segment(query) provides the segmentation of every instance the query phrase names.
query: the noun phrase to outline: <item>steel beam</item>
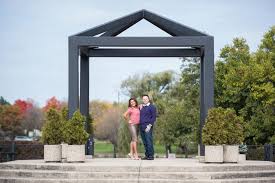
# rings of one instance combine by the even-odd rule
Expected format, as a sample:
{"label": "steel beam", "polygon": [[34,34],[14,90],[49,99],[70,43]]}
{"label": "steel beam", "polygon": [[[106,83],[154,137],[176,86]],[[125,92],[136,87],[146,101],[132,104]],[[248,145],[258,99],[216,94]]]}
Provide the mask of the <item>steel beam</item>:
{"label": "steel beam", "polygon": [[213,40],[213,37],[209,36],[191,36],[169,37],[101,37],[79,36],[72,36],[70,38],[76,41],[79,46],[103,47],[202,47],[206,44],[208,40],[212,38]]}
{"label": "steel beam", "polygon": [[116,28],[111,29],[100,36],[101,37],[112,36],[116,36],[127,29],[132,26],[138,22],[143,18],[141,17],[137,18],[139,19],[135,19],[124,25],[116,27]]}
{"label": "steel beam", "polygon": [[89,49],[88,54],[88,56],[93,57],[200,57],[201,55],[200,49]]}
{"label": "steel beam", "polygon": [[88,29],[79,33],[75,34],[77,36],[94,36],[99,34],[121,26],[123,26],[128,23],[139,19],[139,20],[143,18],[143,11],[138,11],[133,13],[122,17],[111,21],[101,25],[95,27],[90,29]]}
{"label": "steel beam", "polygon": [[144,18],[151,23],[169,34],[173,36],[207,36],[206,34],[189,27],[181,24],[169,19],[156,14],[148,11],[146,10],[144,10]]}

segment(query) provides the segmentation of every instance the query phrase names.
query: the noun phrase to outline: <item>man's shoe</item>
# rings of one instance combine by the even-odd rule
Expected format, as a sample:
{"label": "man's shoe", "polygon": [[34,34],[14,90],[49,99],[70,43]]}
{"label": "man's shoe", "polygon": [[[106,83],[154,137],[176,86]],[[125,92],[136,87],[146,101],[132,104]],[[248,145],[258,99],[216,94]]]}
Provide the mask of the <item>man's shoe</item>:
{"label": "man's shoe", "polygon": [[154,157],[147,157],[147,160],[154,160]]}

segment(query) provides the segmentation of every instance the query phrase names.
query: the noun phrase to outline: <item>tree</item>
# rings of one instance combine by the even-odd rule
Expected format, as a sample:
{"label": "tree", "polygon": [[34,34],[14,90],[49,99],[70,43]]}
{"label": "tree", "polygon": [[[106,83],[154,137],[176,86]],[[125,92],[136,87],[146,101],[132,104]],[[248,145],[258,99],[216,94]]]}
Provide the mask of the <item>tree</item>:
{"label": "tree", "polygon": [[23,117],[21,114],[20,110],[17,106],[11,105],[0,105],[0,125],[2,130],[5,134],[5,136],[9,136],[12,140],[13,139],[15,135],[22,134],[21,122],[23,118]]}
{"label": "tree", "polygon": [[5,99],[3,99],[5,98],[1,96],[0,99],[0,105],[10,105],[10,103]]}
{"label": "tree", "polygon": [[249,47],[247,44],[245,39],[241,38],[235,38],[232,45],[226,45],[221,51],[220,56],[221,60],[218,60],[216,64],[215,71],[216,76],[215,81],[215,87],[216,105],[226,108],[234,108],[237,112],[244,107],[245,103],[246,97],[249,91],[249,87],[246,86],[250,83],[246,82],[241,85],[240,81],[243,80],[244,75],[246,74],[245,69],[247,69],[247,64],[249,64],[250,57]]}
{"label": "tree", "polygon": [[180,78],[173,86],[170,91],[169,98],[173,98],[174,99],[172,102],[185,100],[189,100],[192,105],[192,107],[199,107],[199,97],[200,77],[200,58],[182,58],[181,73]]}
{"label": "tree", "polygon": [[47,100],[46,104],[43,108],[43,111],[46,112],[50,109],[53,108],[51,109],[61,110],[61,102],[58,100],[57,100],[55,96]]}
{"label": "tree", "polygon": [[85,130],[85,124],[86,120],[85,116],[82,115],[78,109],[77,111],[75,111],[71,119],[65,121],[63,130],[63,134],[64,142],[69,144],[70,145],[82,145],[86,143],[89,137],[89,135]]}
{"label": "tree", "polygon": [[154,73],[155,74],[148,73],[144,73],[140,75],[139,74],[135,74],[134,76],[128,78],[122,82],[121,87],[123,93],[130,97],[140,98],[143,94],[147,94],[156,102],[158,98],[159,98],[169,90],[173,83],[175,78],[174,78],[175,73],[172,71],[162,71],[164,72]]}
{"label": "tree", "polygon": [[[98,124],[101,123],[102,119],[104,115],[108,110],[112,108],[112,104],[108,102],[96,100],[92,101],[89,104],[90,113],[93,120],[93,125],[94,129],[96,129]],[[96,135],[95,137],[97,138]]]}
{"label": "tree", "polygon": [[185,152],[187,157],[187,150],[190,144],[196,142],[197,142],[198,117],[198,115],[196,115],[198,112],[196,108],[188,107],[186,107],[187,105],[183,103],[174,103],[176,104],[170,106],[166,106],[166,109],[164,114],[157,120],[156,127],[156,138],[163,144],[171,151],[170,146],[174,144],[175,144],[182,149],[181,150]]}
{"label": "tree", "polygon": [[[252,73],[244,79],[250,79],[251,87],[251,91],[247,101],[247,105],[242,110],[242,115],[249,119],[250,119],[248,126],[247,138],[250,142],[258,144],[273,143],[275,142],[275,134],[274,136],[275,128],[275,25],[264,35],[258,50],[253,56],[250,66],[249,71]],[[248,117],[249,114],[252,117]]]}
{"label": "tree", "polygon": [[264,36],[263,40],[262,40],[258,50],[254,53],[249,53],[249,48],[244,39],[234,39],[232,45],[228,45],[222,49],[220,56],[221,60],[216,63],[215,71],[216,75],[215,92],[216,100],[215,102],[217,106],[220,106],[225,108],[230,107],[235,109],[238,115],[241,115],[247,123],[245,126],[246,140],[245,138],[246,143],[263,144],[273,142],[275,127],[275,67],[274,50],[275,26],[273,26]]}
{"label": "tree", "polygon": [[176,74],[172,71],[162,71],[164,72],[154,73],[150,73],[136,74],[132,77],[130,77],[123,81],[121,85],[121,90],[122,88],[123,93],[130,97],[135,97],[139,101],[141,101],[141,97],[144,93],[149,95],[151,100],[156,104],[157,108],[157,112],[158,116],[162,114],[164,112],[165,104],[163,101],[165,100],[166,96],[173,86],[175,82],[176,78]]}
{"label": "tree", "polygon": [[118,141],[118,150],[120,153],[127,154],[129,153],[130,145],[131,138],[128,125],[128,121],[127,123],[126,121],[121,119],[120,126],[119,125]]}
{"label": "tree", "polygon": [[106,140],[112,143],[114,148],[114,157],[116,157],[116,150],[118,142],[118,133],[120,125],[122,113],[122,111],[120,108],[116,107],[117,108],[112,108],[107,111],[103,117],[101,122],[97,125],[97,127],[95,131],[95,136],[100,140]]}
{"label": "tree", "polygon": [[162,112],[157,120],[156,126],[155,130],[156,138],[161,143],[165,145],[167,150],[171,151],[171,145],[175,144],[179,146],[182,151],[186,152],[187,157],[187,150],[188,146],[192,143],[196,143],[198,140],[197,135],[198,137],[199,111],[199,88],[200,64],[200,60],[197,58],[183,58],[182,61],[181,72],[180,79],[173,84],[170,89],[162,98],[157,101],[158,107],[161,106]]}
{"label": "tree", "polygon": [[41,130],[43,124],[44,116],[42,110],[37,106],[33,106],[33,107],[27,110],[24,117],[22,121],[22,128],[28,131],[33,131],[31,130],[37,129]]}
{"label": "tree", "polygon": [[30,131],[35,130],[33,129],[38,129],[40,130],[42,126],[44,118],[42,111],[35,103],[32,99],[23,100],[19,99],[15,101],[14,106],[17,106],[20,110],[20,112],[22,116],[21,126],[23,130]]}
{"label": "tree", "polygon": [[33,101],[29,99],[28,101],[23,100],[19,99],[14,102],[14,106],[17,106],[19,108],[22,115],[25,116],[27,111],[31,109],[33,106]]}
{"label": "tree", "polygon": [[65,139],[64,131],[65,129],[65,125],[67,121],[63,118],[63,113],[61,113],[55,109],[51,108],[49,108],[49,109],[46,113],[46,121],[42,129],[42,142],[45,144],[52,145],[61,144]]}

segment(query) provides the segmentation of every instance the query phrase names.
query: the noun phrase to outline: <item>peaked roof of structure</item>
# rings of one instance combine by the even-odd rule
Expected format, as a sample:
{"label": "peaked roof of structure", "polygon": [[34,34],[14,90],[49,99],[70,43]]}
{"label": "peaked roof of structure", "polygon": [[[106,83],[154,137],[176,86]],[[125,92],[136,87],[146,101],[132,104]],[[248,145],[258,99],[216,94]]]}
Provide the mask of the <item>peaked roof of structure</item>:
{"label": "peaked roof of structure", "polygon": [[205,33],[199,31],[187,26],[166,18],[159,15],[143,9],[143,10],[138,11],[117,19],[111,21],[101,25],[92,28],[81,32],[74,35],[75,36],[94,36],[101,35],[98,37],[105,37],[116,36],[135,24],[141,20],[144,19],[156,26],[160,29],[166,32],[172,36],[210,36]]}

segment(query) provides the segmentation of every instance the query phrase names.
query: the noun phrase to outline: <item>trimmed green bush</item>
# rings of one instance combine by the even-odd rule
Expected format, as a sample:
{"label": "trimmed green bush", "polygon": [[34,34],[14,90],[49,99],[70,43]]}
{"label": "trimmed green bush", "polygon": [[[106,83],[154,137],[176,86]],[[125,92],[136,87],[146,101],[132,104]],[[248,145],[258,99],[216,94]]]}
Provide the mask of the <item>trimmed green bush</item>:
{"label": "trimmed green bush", "polygon": [[80,145],[85,144],[88,139],[89,135],[85,130],[85,118],[79,111],[79,110],[74,113],[72,118],[68,120],[68,110],[67,108],[63,108],[60,113],[54,109],[49,109],[47,113],[46,114],[46,121],[42,129],[42,141],[44,144],[53,145],[64,143],[68,143],[70,145]]}
{"label": "trimmed green bush", "polygon": [[243,124],[243,120],[241,117],[237,116],[234,110],[229,108],[225,109],[220,107],[216,108],[212,108],[208,111],[208,115],[206,119],[205,125],[203,128],[202,134],[202,138],[203,144],[208,145],[221,145],[225,144],[230,145],[235,145],[240,144],[242,143],[244,139]]}
{"label": "trimmed green bush", "polygon": [[65,124],[63,133],[64,137],[64,142],[70,145],[80,145],[85,144],[89,137],[89,135],[85,130],[85,117],[81,114],[79,110],[77,110],[73,115],[71,119],[68,120]]}
{"label": "trimmed green bush", "polygon": [[59,112],[54,109],[49,109],[46,114],[46,121],[42,129],[42,139],[41,139],[43,143],[49,145],[54,145],[59,144],[64,141],[63,134],[63,127],[65,123],[65,122],[62,118]]}

